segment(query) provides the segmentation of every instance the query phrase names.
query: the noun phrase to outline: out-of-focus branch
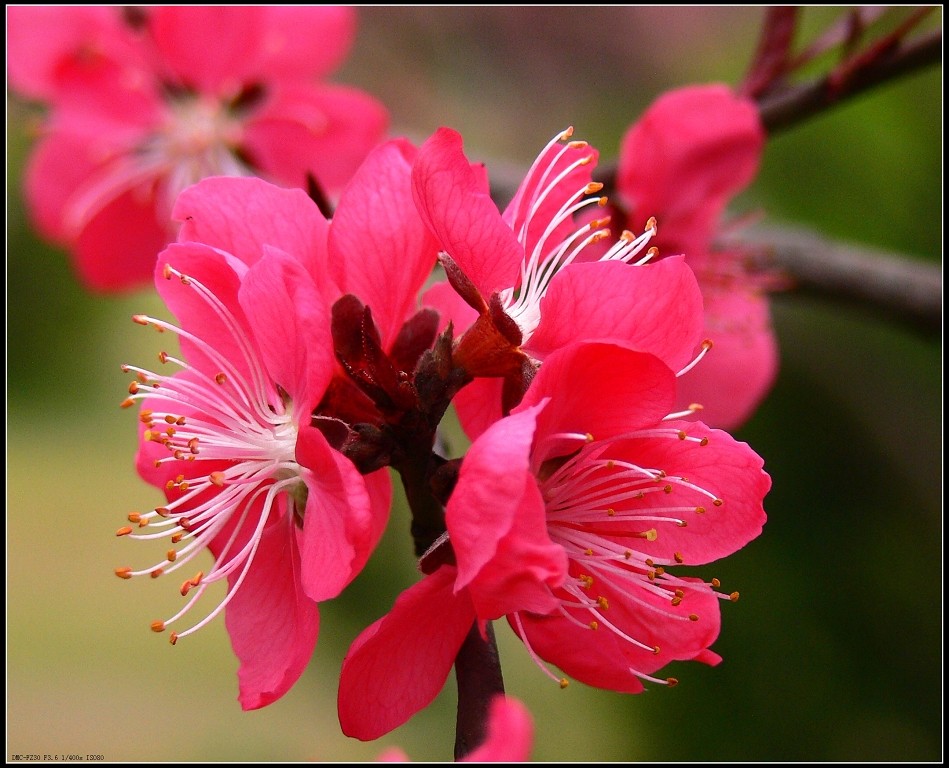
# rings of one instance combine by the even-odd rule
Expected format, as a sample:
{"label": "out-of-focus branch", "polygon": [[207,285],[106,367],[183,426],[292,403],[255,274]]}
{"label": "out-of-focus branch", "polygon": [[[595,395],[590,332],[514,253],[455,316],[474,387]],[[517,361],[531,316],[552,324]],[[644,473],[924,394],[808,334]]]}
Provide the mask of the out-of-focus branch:
{"label": "out-of-focus branch", "polygon": [[814,115],[838,105],[871,88],[893,79],[941,62],[942,58],[942,33],[938,31],[918,37],[913,40],[902,41],[886,52],[878,55],[870,62],[854,70],[842,82],[838,74],[832,73],[815,81],[788,87],[780,91],[767,93],[758,101],[763,124],[769,134],[791,127]]}
{"label": "out-of-focus branch", "polygon": [[928,333],[940,333],[942,326],[942,267],[905,256],[836,242],[806,230],[771,226],[756,226],[729,237],[727,243],[739,245],[748,252],[752,268],[777,271],[788,279],[791,290],[854,303],[883,317],[900,321]]}

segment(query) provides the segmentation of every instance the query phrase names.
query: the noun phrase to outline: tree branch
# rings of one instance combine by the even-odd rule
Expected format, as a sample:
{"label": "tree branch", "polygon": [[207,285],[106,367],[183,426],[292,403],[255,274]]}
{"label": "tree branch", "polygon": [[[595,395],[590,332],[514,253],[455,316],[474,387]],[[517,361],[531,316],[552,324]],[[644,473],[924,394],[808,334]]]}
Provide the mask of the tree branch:
{"label": "tree branch", "polygon": [[908,324],[928,334],[942,332],[942,266],[901,255],[835,242],[804,229],[769,226],[757,226],[728,237],[722,245],[735,244],[748,251],[752,268],[778,271],[791,282],[792,290],[855,304],[893,320]]}
{"label": "tree branch", "polygon": [[834,107],[875,86],[934,64],[940,63],[942,59],[942,33],[937,31],[896,46],[892,50],[853,72],[843,83],[833,72],[815,81],[764,95],[758,102],[763,125],[769,134],[791,127],[816,114]]}
{"label": "tree branch", "polygon": [[481,744],[487,736],[488,708],[493,696],[505,693],[498,651],[491,622],[486,623],[486,636],[482,637],[476,620],[456,657],[455,668],[458,692],[458,707],[456,727],[455,760],[459,760]]}

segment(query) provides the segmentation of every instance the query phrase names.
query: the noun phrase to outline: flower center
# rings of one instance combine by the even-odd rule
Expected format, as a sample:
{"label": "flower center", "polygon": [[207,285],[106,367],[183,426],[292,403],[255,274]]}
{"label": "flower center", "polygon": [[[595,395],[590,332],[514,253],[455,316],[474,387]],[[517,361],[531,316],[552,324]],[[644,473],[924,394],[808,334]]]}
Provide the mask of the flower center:
{"label": "flower center", "polygon": [[169,504],[144,513],[131,512],[127,520],[143,532],[135,533],[133,525],[118,529],[117,535],[146,540],[169,539],[171,546],[162,560],[145,569],[118,568],[115,574],[124,579],[147,574],[153,578],[180,570],[213,544],[215,560],[207,575],[201,571],[181,584],[181,596],[191,596],[185,607],[169,620],[153,622],[152,629],[160,632],[187,613],[211,583],[227,578],[230,586],[227,596],[203,619],[185,631],[170,634],[172,643],[194,632],[215,618],[235,595],[252,564],[265,526],[280,520],[293,525],[293,510],[304,508],[306,489],[295,456],[297,429],[290,399],[268,380],[257,350],[238,320],[216,296],[201,283],[166,265],[166,278],[176,278],[210,307],[234,341],[240,361],[229,360],[203,339],[166,321],[140,315],[133,318],[137,323],[177,334],[218,370],[195,366],[161,351],[159,363],[179,366],[182,370],[170,375],[127,364],[122,369],[135,375],[123,408],[141,401],[142,443],[159,445],[153,465],[157,473],[166,467]]}
{"label": "flower center", "polygon": [[[672,576],[665,567],[685,563],[686,557],[679,551],[669,559],[650,554],[650,545],[672,527],[685,528],[691,515],[701,515],[724,504],[721,498],[704,487],[655,467],[640,466],[629,460],[638,441],[664,439],[690,441],[704,447],[709,441],[673,428],[656,427],[597,442],[590,435],[570,434],[554,435],[549,439],[563,458],[542,461],[535,472],[546,504],[547,531],[552,541],[564,547],[571,566],[565,583],[553,592],[560,602],[559,614],[580,627],[609,632],[636,649],[658,655],[661,651],[653,636],[641,637],[621,617],[628,611],[685,622],[698,621],[698,616],[679,607],[689,591],[720,586],[716,579],[707,584]],[[629,666],[629,672],[642,679],[661,684],[675,684],[674,678],[660,679]],[[611,617],[610,604],[620,602],[626,607],[618,616]],[[550,455],[548,444],[535,447],[535,458]],[[572,442],[577,449],[565,456],[561,451]],[[719,596],[737,600],[737,593]]]}

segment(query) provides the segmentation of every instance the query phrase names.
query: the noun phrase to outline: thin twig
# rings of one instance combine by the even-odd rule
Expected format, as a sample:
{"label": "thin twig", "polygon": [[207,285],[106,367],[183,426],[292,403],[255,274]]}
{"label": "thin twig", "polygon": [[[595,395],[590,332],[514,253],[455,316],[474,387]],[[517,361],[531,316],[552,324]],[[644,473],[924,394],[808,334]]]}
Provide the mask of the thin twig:
{"label": "thin twig", "polygon": [[487,735],[488,710],[490,702],[494,696],[505,693],[499,657],[492,624],[487,621],[485,637],[482,635],[475,621],[456,658],[455,668],[458,691],[458,706],[456,728],[455,759],[459,760],[481,744]]}
{"label": "thin twig", "polygon": [[739,245],[749,253],[752,268],[776,270],[786,277],[795,291],[855,303],[879,316],[904,323],[930,334],[940,333],[942,328],[942,266],[897,254],[834,242],[807,230],[770,226],[757,226],[730,236],[728,242]]}

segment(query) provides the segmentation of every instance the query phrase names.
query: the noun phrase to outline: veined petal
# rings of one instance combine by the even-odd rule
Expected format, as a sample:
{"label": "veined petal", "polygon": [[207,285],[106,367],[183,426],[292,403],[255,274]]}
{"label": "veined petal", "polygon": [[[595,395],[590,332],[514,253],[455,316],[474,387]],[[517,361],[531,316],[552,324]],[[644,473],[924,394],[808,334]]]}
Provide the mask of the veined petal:
{"label": "veined petal", "polygon": [[371,311],[382,338],[383,348],[388,349],[404,322],[417,309],[418,293],[435,266],[438,245],[419,215],[412,196],[411,165],[417,151],[408,141],[395,140],[378,147],[366,160],[342,194],[330,228],[329,241],[330,267],[344,293],[354,293]]}
{"label": "veined petal", "polygon": [[654,354],[676,371],[692,360],[694,347],[703,340],[702,295],[695,277],[681,257],[669,257],[653,264],[634,266],[614,261],[574,264],[566,267],[554,277],[542,302],[540,323],[529,343],[530,354],[542,359],[554,350],[576,341],[607,338],[621,340],[638,350]]}
{"label": "veined petal", "polygon": [[421,146],[413,171],[414,194],[419,210],[442,247],[480,290],[483,297],[488,298],[495,292],[510,288],[516,284],[524,250],[492,201],[483,177],[474,171],[463,153],[461,137],[455,130],[441,128]]}
{"label": "veined petal", "polygon": [[[268,705],[286,693],[297,680],[311,659],[317,638],[319,623],[317,606],[303,593],[300,577],[300,558],[292,521],[286,518],[278,524],[263,529],[253,565],[227,607],[225,619],[232,646],[240,662],[238,673],[241,705],[244,710],[252,710]],[[229,576],[229,585],[232,590],[238,576]]]}
{"label": "veined petal", "polygon": [[229,252],[250,266],[262,257],[264,244],[278,248],[300,260],[310,272],[315,282],[325,281],[326,243],[328,224],[314,203],[299,189],[284,189],[256,178],[213,177],[204,180],[182,192],[178,198],[173,211],[174,220],[182,222],[178,241],[196,241]]}
{"label": "veined petal", "polygon": [[239,298],[270,375],[290,396],[304,419],[313,410],[323,396],[335,370],[335,361],[330,330],[330,313],[322,295],[301,263],[284,252],[265,245],[263,258],[251,267],[240,286]]}
{"label": "veined petal", "polygon": [[546,532],[544,502],[530,469],[530,455],[536,416],[543,406],[538,405],[495,423],[473,444],[463,460],[457,483],[446,508],[446,524],[458,564],[456,591],[468,587],[480,619],[496,619],[507,613],[521,609],[544,613],[558,605],[549,588],[559,586],[565,577],[567,562],[563,549],[551,543]]}
{"label": "veined petal", "polygon": [[465,592],[455,595],[453,591],[456,570],[448,565],[402,592],[389,613],[362,632],[352,644],[342,665],[338,702],[339,720],[344,734],[363,740],[373,740],[401,725],[435,698],[444,685],[461,645],[475,621],[475,612]]}
{"label": "veined petal", "polygon": [[571,345],[551,354],[541,367],[521,403],[513,412],[517,413],[549,399],[548,404],[537,418],[537,439],[535,462],[547,460],[545,440],[560,433],[589,434],[589,439],[602,440],[623,433],[656,425],[670,412],[675,396],[675,374],[655,356],[613,344],[592,342]]}
{"label": "veined petal", "polygon": [[304,590],[313,600],[320,601],[336,597],[360,571],[377,542],[383,526],[373,519],[374,509],[363,478],[349,460],[331,448],[319,430],[308,426],[300,428],[297,440],[296,459],[305,468],[302,474],[308,490],[301,542],[303,564],[301,575]]}

